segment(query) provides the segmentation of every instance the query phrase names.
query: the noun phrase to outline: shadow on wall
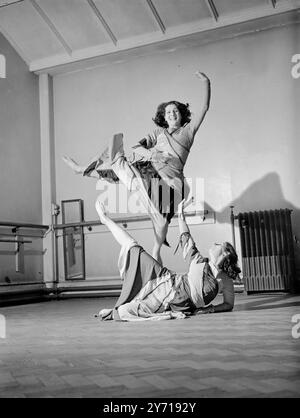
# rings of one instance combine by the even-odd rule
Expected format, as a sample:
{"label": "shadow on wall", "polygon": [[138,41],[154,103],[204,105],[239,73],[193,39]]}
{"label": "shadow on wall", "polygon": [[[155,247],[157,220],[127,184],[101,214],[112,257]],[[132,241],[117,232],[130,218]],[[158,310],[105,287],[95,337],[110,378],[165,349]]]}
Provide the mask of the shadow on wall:
{"label": "shadow on wall", "polygon": [[216,212],[216,218],[219,223],[230,223],[230,212],[229,207],[234,205],[234,214],[236,215],[241,212],[245,212],[275,209],[291,209],[292,211],[291,217],[293,230],[295,255],[298,265],[300,265],[300,208],[296,207],[293,203],[285,199],[282,189],[279,175],[275,171],[266,175],[252,184],[238,197],[229,203],[224,208],[219,211],[215,211],[211,206],[205,203],[205,209]]}

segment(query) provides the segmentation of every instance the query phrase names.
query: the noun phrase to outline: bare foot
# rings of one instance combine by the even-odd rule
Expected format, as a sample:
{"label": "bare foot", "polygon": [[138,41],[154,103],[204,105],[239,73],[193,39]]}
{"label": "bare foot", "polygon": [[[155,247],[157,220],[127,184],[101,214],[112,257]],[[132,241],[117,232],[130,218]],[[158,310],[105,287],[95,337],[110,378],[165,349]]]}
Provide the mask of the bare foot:
{"label": "bare foot", "polygon": [[81,166],[74,160],[68,156],[63,156],[62,158],[65,163],[73,170],[75,174],[82,174],[84,172],[85,168]]}
{"label": "bare foot", "polygon": [[100,220],[102,224],[106,224],[106,222],[108,218],[106,214],[106,211],[104,206],[100,199],[100,197],[98,197],[95,204],[95,207],[99,216]]}

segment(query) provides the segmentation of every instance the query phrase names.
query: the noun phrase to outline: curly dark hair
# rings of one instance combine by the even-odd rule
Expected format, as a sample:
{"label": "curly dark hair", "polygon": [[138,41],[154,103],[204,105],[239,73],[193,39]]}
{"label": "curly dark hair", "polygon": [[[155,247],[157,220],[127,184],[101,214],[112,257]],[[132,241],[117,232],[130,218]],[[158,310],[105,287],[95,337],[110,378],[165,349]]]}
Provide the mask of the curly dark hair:
{"label": "curly dark hair", "polygon": [[190,122],[191,118],[191,113],[189,109],[189,104],[184,104],[180,102],[173,100],[174,101],[165,102],[160,104],[157,108],[155,116],[153,119],[156,125],[157,125],[164,128],[168,128],[168,125],[165,119],[165,110],[167,106],[172,104],[176,106],[181,116],[181,125],[183,126],[185,123]]}
{"label": "curly dark hair", "polygon": [[223,246],[227,254],[225,257],[218,266],[221,270],[225,272],[230,278],[234,279],[234,280],[238,278],[241,271],[239,267],[238,266],[238,257],[236,252],[233,246],[228,242],[224,242]]}

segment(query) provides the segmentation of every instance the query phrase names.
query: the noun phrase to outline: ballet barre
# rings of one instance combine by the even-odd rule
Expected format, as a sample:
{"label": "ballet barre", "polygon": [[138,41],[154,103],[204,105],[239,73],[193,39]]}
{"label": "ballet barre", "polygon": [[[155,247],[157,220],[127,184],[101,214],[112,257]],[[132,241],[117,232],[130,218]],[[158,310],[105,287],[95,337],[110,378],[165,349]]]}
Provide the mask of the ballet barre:
{"label": "ballet barre", "polygon": [[8,227],[19,228],[23,228],[47,230],[49,229],[49,227],[48,225],[44,225],[28,223],[20,223],[8,221],[6,222],[0,222],[0,227]]}
{"label": "ballet barre", "polygon": [[[19,273],[24,273],[24,253],[23,255],[24,244],[29,244],[33,242],[32,240],[24,239],[25,238],[43,238],[49,229],[48,225],[35,224],[31,223],[24,223],[16,222],[7,221],[3,222],[0,222],[0,243],[7,244],[15,244],[15,250],[14,252],[15,256],[15,271]],[[37,231],[39,233],[35,235],[33,231]]]}
{"label": "ballet barre", "polygon": [[[53,229],[56,230],[64,229],[68,228],[85,227],[99,226],[103,225],[100,220],[98,221],[87,221],[67,223],[63,224],[64,223],[60,224],[53,225]],[[149,221],[149,215],[143,215],[141,216],[132,216],[120,218],[111,218],[114,222],[123,224],[124,227],[128,224],[126,223],[134,222],[138,222]],[[187,212],[185,213],[185,217],[199,216],[204,217],[210,212],[208,210],[204,210],[202,211],[195,211]],[[174,214],[174,218],[178,217],[178,214]]]}
{"label": "ballet barre", "polygon": [[32,241],[26,240],[14,240],[0,239],[0,242],[7,243],[20,243],[18,244],[32,243]]}

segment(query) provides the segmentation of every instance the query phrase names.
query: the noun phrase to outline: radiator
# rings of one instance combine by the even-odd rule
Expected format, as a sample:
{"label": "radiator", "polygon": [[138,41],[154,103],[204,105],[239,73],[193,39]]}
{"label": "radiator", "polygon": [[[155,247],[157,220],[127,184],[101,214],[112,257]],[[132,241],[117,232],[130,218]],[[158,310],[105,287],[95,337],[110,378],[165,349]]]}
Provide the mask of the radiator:
{"label": "radiator", "polygon": [[246,292],[273,291],[288,291],[292,289],[295,278],[295,263],[293,245],[293,239],[291,221],[291,210],[287,209],[274,210],[243,213],[237,215],[240,233],[243,277]]}

